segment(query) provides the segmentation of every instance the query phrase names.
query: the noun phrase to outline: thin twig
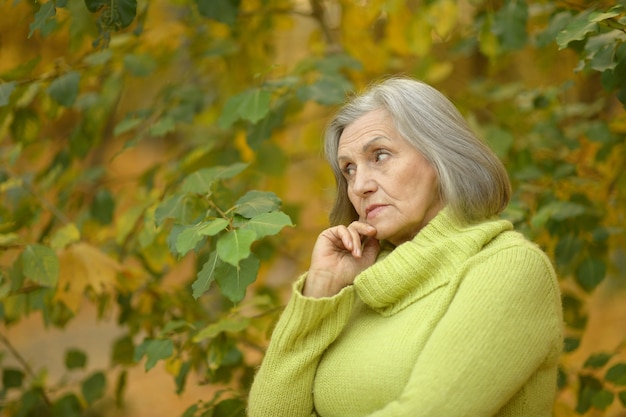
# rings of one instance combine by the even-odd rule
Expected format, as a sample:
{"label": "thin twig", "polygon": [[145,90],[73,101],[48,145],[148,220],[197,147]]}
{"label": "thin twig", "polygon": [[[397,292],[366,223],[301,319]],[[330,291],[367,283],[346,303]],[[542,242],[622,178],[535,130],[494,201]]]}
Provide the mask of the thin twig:
{"label": "thin twig", "polygon": [[[33,379],[36,379],[36,375],[35,373],[28,363],[23,357],[15,348],[11,343],[4,335],[0,333],[0,340],[15,358],[23,368],[28,376]],[[46,394],[42,388],[41,395],[43,399],[48,406],[51,406],[51,401]]]}

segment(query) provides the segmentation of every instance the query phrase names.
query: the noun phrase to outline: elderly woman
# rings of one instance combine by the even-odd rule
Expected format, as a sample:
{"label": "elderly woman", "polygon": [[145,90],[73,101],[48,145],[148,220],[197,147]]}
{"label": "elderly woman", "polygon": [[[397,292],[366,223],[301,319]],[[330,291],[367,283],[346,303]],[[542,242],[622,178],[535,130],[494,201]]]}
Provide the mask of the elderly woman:
{"label": "elderly woman", "polygon": [[432,87],[409,79],[395,78],[379,83],[347,104],[331,122],[326,134],[326,155],[336,175],[338,193],[331,215],[332,226],[320,234],[314,247],[309,270],[294,285],[293,294],[274,331],[268,350],[252,386],[248,404],[249,417],[357,417],[550,416],[556,391],[557,365],[562,343],[562,317],[558,284],[551,263],[541,250],[512,229],[512,223],[495,217],[509,204],[510,185],[506,171],[492,151],[475,137],[454,105]]}

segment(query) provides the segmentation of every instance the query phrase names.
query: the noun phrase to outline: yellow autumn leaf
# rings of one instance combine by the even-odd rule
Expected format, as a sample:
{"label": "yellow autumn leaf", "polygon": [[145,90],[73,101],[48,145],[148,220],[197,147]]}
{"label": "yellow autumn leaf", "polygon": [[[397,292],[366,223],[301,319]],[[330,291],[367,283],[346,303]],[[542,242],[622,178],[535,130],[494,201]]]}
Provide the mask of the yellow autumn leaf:
{"label": "yellow autumn leaf", "polygon": [[182,365],[183,361],[179,358],[174,356],[169,358],[165,361],[165,369],[170,375],[175,376],[179,375]]}
{"label": "yellow autumn leaf", "polygon": [[95,247],[87,243],[80,242],[72,245],[58,253],[60,267],[59,280],[54,300],[63,302],[73,313],[77,313],[79,309],[86,290],[89,289],[99,294],[112,290],[116,286],[117,275],[122,269],[119,263],[105,254]]}
{"label": "yellow autumn leaf", "polygon": [[307,41],[307,45],[311,52],[316,55],[323,55],[328,47],[326,38],[321,30],[313,30],[310,34]]}
{"label": "yellow autumn leaf", "polygon": [[120,215],[118,217],[115,224],[116,240],[116,244],[122,245],[134,230],[138,221],[138,220],[144,211],[144,207],[138,205],[131,207]]}
{"label": "yellow autumn leaf", "polygon": [[425,81],[434,84],[438,83],[448,78],[452,73],[454,68],[453,64],[449,61],[442,62],[438,62],[430,65],[424,77]]}
{"label": "yellow autumn leaf", "polygon": [[274,24],[277,31],[285,31],[290,30],[294,28],[294,21],[292,17],[286,14],[282,15],[278,14],[273,17],[273,24]]}
{"label": "yellow autumn leaf", "polygon": [[380,14],[380,9],[382,2],[379,0],[370,1],[363,5],[353,0],[345,0],[341,2],[342,4],[342,22],[341,26],[359,33],[360,31],[354,29],[371,27],[372,23]]}
{"label": "yellow autumn leaf", "polygon": [[143,292],[138,295],[137,300],[137,307],[136,311],[141,314],[150,314],[153,310],[155,302],[154,295]]}
{"label": "yellow autumn leaf", "polygon": [[249,145],[248,146],[246,135],[243,130],[239,130],[236,134],[234,144],[235,144],[235,148],[239,151],[241,158],[243,162],[251,162],[254,158],[255,153]]}
{"label": "yellow autumn leaf", "polygon": [[411,51],[407,37],[411,37],[412,35],[408,29],[410,27],[411,19],[411,15],[408,13],[397,13],[388,15],[388,20],[385,27],[386,31],[386,42],[390,50],[391,50],[400,55],[408,55]]}
{"label": "yellow autumn leaf", "polygon": [[451,32],[458,22],[458,8],[456,2],[452,0],[439,0],[431,5],[428,12],[430,22],[434,31],[444,40]]}
{"label": "yellow autumn leaf", "polygon": [[80,231],[74,223],[70,223],[56,230],[52,237],[50,243],[51,248],[56,250],[61,249],[72,243],[77,242],[80,238]]}
{"label": "yellow autumn leaf", "polygon": [[242,13],[249,13],[258,12],[263,6],[263,4],[258,0],[244,0],[240,2],[239,7],[239,11]]}
{"label": "yellow autumn leaf", "polygon": [[499,44],[498,40],[496,36],[491,29],[492,27],[492,22],[493,18],[489,15],[484,23],[479,35],[480,49],[481,52],[491,59],[496,58],[499,52]]}
{"label": "yellow autumn leaf", "polygon": [[614,119],[610,122],[609,127],[613,132],[618,133],[626,133],[626,112],[622,111],[621,113],[616,115]]}
{"label": "yellow autumn leaf", "polygon": [[142,38],[145,42],[143,46],[147,51],[156,48],[170,50],[174,50],[180,47],[181,42],[185,37],[185,32],[189,29],[172,16],[170,12],[166,9],[156,7],[148,13],[144,30],[142,34]]}
{"label": "yellow autumn leaf", "polygon": [[426,56],[430,51],[432,43],[431,26],[423,15],[417,13],[411,21],[408,28],[409,36],[409,42],[412,52],[418,56]]}

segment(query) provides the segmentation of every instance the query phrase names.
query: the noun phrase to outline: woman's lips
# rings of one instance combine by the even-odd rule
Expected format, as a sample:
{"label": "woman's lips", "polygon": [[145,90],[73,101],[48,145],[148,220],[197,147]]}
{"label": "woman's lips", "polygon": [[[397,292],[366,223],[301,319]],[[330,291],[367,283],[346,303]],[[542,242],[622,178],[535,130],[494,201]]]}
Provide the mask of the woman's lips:
{"label": "woman's lips", "polygon": [[385,205],[378,204],[376,205],[371,205],[366,208],[366,220],[371,220],[378,216],[387,206]]}

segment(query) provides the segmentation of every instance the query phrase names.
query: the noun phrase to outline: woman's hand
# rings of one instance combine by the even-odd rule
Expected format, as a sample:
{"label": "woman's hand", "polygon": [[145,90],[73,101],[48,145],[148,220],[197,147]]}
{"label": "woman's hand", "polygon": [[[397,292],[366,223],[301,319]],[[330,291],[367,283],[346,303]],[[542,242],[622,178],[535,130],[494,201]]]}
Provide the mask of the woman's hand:
{"label": "woman's hand", "polygon": [[374,263],[380,249],[379,242],[374,237],[378,231],[372,226],[364,222],[356,221],[347,226],[338,226],[327,229],[320,234],[313,249],[311,263],[303,289],[303,295],[316,298],[333,296],[346,286],[351,285],[358,274]]}

